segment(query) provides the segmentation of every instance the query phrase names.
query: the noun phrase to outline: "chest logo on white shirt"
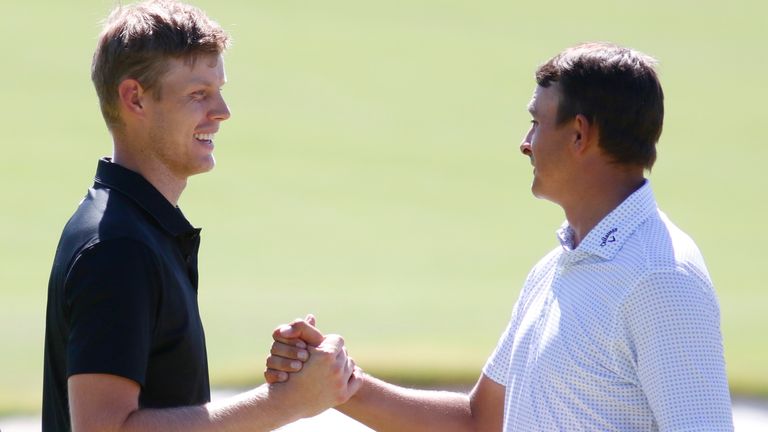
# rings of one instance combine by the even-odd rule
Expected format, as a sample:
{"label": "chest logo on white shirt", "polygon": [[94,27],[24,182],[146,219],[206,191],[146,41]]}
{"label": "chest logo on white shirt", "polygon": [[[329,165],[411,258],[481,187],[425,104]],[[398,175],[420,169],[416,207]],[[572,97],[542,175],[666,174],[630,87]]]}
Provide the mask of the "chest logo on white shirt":
{"label": "chest logo on white shirt", "polygon": [[615,242],[616,240],[614,235],[613,234],[617,232],[618,228],[613,228],[607,232],[601,239],[602,240],[600,244],[601,248],[602,247],[606,246],[607,243]]}

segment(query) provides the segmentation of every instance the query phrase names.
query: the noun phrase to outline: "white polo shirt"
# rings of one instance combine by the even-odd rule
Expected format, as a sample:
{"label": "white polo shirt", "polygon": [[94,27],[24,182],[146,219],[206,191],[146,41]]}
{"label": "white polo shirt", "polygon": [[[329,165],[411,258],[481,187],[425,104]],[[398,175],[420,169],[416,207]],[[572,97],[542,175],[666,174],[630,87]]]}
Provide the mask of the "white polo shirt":
{"label": "white polo shirt", "polygon": [[483,371],[486,376],[506,387],[504,422],[504,431],[733,431],[731,406],[724,362],[718,302],[701,254],[693,241],[658,210],[649,182],[644,185],[604,218],[575,249],[571,249],[573,232],[566,222],[558,232],[561,245],[542,259],[529,274],[508,326]]}

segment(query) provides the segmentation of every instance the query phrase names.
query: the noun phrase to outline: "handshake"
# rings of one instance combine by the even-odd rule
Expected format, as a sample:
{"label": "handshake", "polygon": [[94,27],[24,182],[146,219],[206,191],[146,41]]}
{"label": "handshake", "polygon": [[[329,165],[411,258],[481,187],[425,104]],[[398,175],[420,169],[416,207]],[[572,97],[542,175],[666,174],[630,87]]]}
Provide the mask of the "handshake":
{"label": "handshake", "polygon": [[378,431],[416,432],[421,431],[462,432],[501,431],[505,387],[482,375],[470,394],[445,391],[422,390],[399,387],[364,373],[348,355],[342,338],[337,335],[323,335],[315,326],[315,317],[310,316],[276,328],[273,333],[273,343],[264,374],[267,382],[268,396],[280,401],[279,405],[290,412],[294,419],[313,416],[331,407]]}
{"label": "handshake", "polygon": [[298,319],[289,324],[281,325],[274,330],[273,335],[274,342],[266,362],[265,379],[272,394],[292,401],[288,405],[297,408],[302,417],[314,416],[330,408],[346,403],[362,386],[362,372],[348,354],[342,337],[334,334],[324,335],[315,327],[316,321],[313,315],[309,315],[304,319]]}

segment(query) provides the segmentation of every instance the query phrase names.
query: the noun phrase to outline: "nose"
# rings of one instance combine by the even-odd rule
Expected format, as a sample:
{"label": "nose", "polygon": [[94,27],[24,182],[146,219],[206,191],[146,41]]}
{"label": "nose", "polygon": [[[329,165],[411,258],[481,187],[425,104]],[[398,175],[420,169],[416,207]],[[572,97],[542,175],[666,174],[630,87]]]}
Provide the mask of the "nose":
{"label": "nose", "polygon": [[229,119],[231,115],[229,108],[221,93],[219,91],[218,95],[218,99],[211,111],[209,117],[213,120],[219,121],[223,121]]}
{"label": "nose", "polygon": [[520,148],[521,153],[527,156],[532,156],[531,143],[530,143],[532,138],[533,132],[533,127],[531,127],[531,128],[526,135],[521,143],[519,148]]}

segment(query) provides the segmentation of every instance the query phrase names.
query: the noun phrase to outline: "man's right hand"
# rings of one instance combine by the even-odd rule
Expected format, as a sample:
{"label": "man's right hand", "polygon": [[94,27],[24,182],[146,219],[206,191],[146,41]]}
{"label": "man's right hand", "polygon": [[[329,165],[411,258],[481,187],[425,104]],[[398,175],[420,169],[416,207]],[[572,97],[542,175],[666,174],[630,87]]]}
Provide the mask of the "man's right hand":
{"label": "man's right hand", "polygon": [[290,373],[297,372],[302,369],[304,363],[309,357],[308,344],[315,347],[319,346],[323,341],[325,337],[315,326],[316,320],[314,316],[310,314],[304,319],[297,319],[290,323],[279,326],[272,332],[273,344],[270,351],[270,355],[266,361],[266,368],[264,372],[265,381],[270,384],[288,381]]}
{"label": "man's right hand", "polygon": [[[357,366],[347,354],[342,336],[336,335],[323,335],[314,325],[314,317],[308,316],[306,320],[297,320],[289,324],[278,327],[273,333],[274,342],[265,373],[265,377],[270,385],[270,393],[274,392],[290,400],[289,404],[298,407],[308,416],[315,415],[327,409],[344,403],[355,394],[362,384]],[[302,364],[303,351],[308,353],[308,359]]]}

